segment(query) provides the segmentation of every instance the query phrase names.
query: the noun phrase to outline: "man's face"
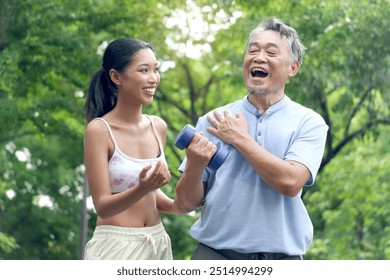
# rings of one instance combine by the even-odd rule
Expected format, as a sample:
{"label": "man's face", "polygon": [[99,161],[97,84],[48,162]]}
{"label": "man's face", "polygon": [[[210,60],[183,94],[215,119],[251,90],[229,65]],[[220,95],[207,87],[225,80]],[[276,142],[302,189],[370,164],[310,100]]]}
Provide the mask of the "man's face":
{"label": "man's face", "polygon": [[290,51],[288,47],[287,39],[283,37],[277,32],[270,30],[266,30],[255,35],[251,40],[248,45],[244,60],[242,72],[245,85],[251,93],[255,93],[262,95],[273,93],[280,93],[284,94],[284,87],[289,77],[294,76],[299,68],[299,64],[297,61],[293,62],[290,61]]}

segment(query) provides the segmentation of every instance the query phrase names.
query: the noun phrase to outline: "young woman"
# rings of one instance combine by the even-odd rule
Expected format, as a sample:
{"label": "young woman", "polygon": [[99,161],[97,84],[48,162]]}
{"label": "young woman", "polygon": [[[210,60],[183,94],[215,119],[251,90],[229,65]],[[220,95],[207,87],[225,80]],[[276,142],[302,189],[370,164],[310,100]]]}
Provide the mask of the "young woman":
{"label": "young woman", "polygon": [[[170,181],[170,174],[164,153],[168,125],[159,117],[142,114],[142,106],[151,104],[160,80],[159,65],[151,45],[136,39],[122,38],[111,42],[104,53],[102,67],[93,77],[89,88],[85,109],[87,124],[85,135],[85,164],[88,183],[98,217],[96,227],[92,238],[86,245],[84,259],[172,259],[171,241],[161,222],[159,212],[178,214],[188,212],[179,207],[177,202],[165,195],[160,188]],[[205,159],[212,153],[215,147],[199,135],[197,141],[204,144],[200,151]]]}

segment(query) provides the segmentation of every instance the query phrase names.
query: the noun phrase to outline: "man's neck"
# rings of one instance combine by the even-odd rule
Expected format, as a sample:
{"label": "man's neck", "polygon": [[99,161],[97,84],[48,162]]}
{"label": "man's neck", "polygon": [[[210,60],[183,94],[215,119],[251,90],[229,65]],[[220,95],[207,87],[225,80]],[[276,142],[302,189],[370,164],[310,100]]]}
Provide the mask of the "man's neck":
{"label": "man's neck", "polygon": [[284,98],[284,93],[280,93],[282,94],[274,94],[258,95],[250,94],[248,95],[248,99],[255,107],[263,112],[265,112],[273,105],[277,103]]}

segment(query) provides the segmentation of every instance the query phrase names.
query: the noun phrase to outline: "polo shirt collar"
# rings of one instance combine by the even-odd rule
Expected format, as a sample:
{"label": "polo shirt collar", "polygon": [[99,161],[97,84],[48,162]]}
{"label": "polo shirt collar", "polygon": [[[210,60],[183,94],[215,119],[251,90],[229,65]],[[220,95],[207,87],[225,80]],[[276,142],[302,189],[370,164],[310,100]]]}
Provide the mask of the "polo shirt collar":
{"label": "polo shirt collar", "polygon": [[[286,95],[284,95],[284,96],[281,100],[274,104],[270,107],[268,109],[265,113],[267,115],[269,115],[281,110],[287,106],[287,104],[291,102],[290,98]],[[245,95],[243,99],[244,108],[249,112],[255,115],[262,114],[262,112],[253,105],[249,100],[248,95]]]}

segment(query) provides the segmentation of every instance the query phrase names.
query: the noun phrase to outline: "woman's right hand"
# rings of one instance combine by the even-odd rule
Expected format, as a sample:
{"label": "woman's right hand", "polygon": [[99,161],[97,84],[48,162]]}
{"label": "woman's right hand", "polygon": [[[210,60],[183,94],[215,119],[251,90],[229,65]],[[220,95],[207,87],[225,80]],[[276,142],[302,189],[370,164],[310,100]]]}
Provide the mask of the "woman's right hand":
{"label": "woman's right hand", "polygon": [[171,177],[170,172],[167,165],[164,161],[159,161],[151,172],[148,172],[151,170],[152,166],[153,165],[149,165],[143,168],[140,173],[139,178],[139,183],[140,187],[146,188],[150,189],[150,191],[161,188],[163,186],[169,182]]}

